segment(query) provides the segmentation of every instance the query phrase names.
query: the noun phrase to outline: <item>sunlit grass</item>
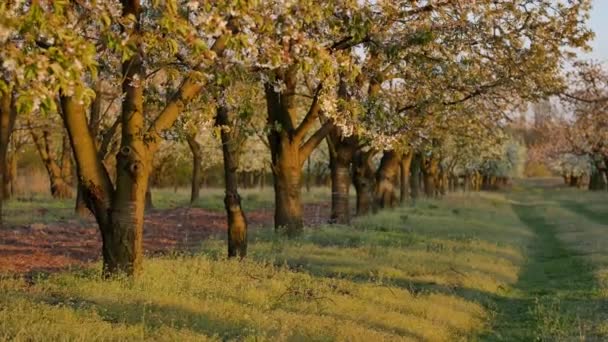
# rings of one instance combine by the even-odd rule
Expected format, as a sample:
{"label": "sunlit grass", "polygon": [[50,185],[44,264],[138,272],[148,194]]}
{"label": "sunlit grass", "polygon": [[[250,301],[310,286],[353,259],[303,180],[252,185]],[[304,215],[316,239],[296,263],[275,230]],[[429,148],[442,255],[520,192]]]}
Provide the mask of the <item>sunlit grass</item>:
{"label": "sunlit grass", "polygon": [[101,281],[95,268],[35,278],[32,286],[24,280],[5,278],[0,281],[0,340],[181,340],[356,341],[410,340],[443,341],[469,340],[490,326],[493,316],[493,299],[515,283],[525,258],[523,252],[532,235],[512,212],[510,202],[501,194],[451,195],[441,201],[419,201],[416,206],[356,219],[353,226],[328,226],[309,228],[299,239],[287,240],[275,236],[271,229],[261,229],[251,234],[250,257],[243,261],[224,260],[224,242],[219,240],[205,241],[199,254],[168,256],[146,260],[144,275],[135,281],[121,280]]}

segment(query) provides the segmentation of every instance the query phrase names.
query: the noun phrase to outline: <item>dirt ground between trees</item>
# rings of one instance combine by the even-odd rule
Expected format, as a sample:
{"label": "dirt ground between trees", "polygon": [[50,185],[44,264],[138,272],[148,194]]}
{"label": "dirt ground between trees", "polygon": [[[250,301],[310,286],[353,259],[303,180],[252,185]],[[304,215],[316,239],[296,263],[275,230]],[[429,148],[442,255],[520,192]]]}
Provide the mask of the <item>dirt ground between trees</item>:
{"label": "dirt ground between trees", "polygon": [[[35,271],[54,272],[66,269],[71,266],[84,266],[101,258],[101,238],[94,220],[90,219],[73,219],[46,224],[40,223],[0,228],[0,273],[27,273]],[[178,208],[163,210],[153,210],[146,214],[144,233],[144,248],[146,255],[156,255],[174,251],[193,251],[200,247],[202,241],[212,236],[223,236],[226,229],[225,213],[196,208]],[[305,225],[313,226],[328,221],[330,207],[328,203],[304,204]],[[273,225],[273,210],[257,210],[246,214],[250,228]],[[36,210],[31,214],[36,216]]]}

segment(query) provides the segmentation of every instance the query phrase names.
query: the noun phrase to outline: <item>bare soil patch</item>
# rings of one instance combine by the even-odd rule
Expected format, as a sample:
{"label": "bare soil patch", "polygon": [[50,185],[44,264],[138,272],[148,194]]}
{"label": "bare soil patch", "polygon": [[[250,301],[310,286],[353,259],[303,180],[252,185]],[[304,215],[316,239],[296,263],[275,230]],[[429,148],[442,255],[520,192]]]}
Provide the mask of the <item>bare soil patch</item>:
{"label": "bare soil patch", "polygon": [[[69,219],[51,223],[37,223],[0,229],[0,273],[26,273],[34,271],[56,272],[72,266],[84,266],[101,258],[101,239],[95,221],[91,219]],[[196,208],[177,208],[166,210],[153,210],[146,214],[144,234],[144,248],[147,255],[155,255],[175,251],[196,251],[204,240],[212,236],[224,237],[226,229],[225,213]],[[329,203],[306,204],[304,208],[306,225],[312,226],[326,222],[329,216]],[[257,210],[246,214],[251,229],[273,225],[273,210]],[[31,215],[39,215],[44,208],[32,211]]]}

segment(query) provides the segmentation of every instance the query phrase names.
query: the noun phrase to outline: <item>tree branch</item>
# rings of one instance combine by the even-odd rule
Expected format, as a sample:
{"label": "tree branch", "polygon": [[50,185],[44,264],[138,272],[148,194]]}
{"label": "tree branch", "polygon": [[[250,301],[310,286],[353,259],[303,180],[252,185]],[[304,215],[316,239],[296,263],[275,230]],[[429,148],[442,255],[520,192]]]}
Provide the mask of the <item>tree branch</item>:
{"label": "tree branch", "polygon": [[590,99],[583,98],[575,95],[566,93],[562,93],[561,95],[574,100],[587,103],[595,103],[606,102],[608,101],[608,97],[605,97]]}
{"label": "tree branch", "polygon": [[319,103],[318,103],[320,91],[322,90],[322,84],[319,84],[315,90],[313,100],[307,113],[303,120],[300,124],[296,129],[294,135],[294,140],[299,140],[303,139],[307,132],[312,128],[315,123],[319,113],[320,107]]}
{"label": "tree branch", "polygon": [[[204,87],[202,83],[196,80],[192,76],[188,76],[181,85],[177,92],[172,96],[170,100],[148,129],[147,133],[149,140],[149,149],[153,152],[158,149],[161,139],[160,132],[171,128],[187,104],[199,94]],[[219,56],[224,50],[228,41],[228,35],[219,36],[210,49]]]}
{"label": "tree branch", "polygon": [[98,153],[100,157],[100,158],[104,159],[107,155],[110,144],[117,130],[121,123],[121,118],[122,117],[118,116],[112,126],[103,134],[101,144],[100,142],[99,149]]}
{"label": "tree branch", "polygon": [[312,152],[319,144],[329,133],[334,126],[332,121],[327,121],[324,125],[317,130],[303,145],[301,145],[299,149],[300,153],[300,163],[303,164],[308,157]]}

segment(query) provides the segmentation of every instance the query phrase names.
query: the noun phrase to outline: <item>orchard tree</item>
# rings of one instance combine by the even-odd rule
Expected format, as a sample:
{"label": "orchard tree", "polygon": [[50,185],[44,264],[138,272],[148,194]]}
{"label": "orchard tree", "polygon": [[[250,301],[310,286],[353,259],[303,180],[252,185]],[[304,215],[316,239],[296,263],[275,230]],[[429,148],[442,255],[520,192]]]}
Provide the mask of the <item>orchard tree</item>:
{"label": "orchard tree", "polygon": [[[137,0],[87,2],[86,3],[39,1],[30,4],[20,3],[3,5],[2,16],[9,32],[7,49],[3,49],[4,69],[13,74],[3,83],[19,89],[16,111],[36,111],[47,107],[54,109],[54,100],[59,94],[62,115],[74,152],[80,184],[85,202],[99,223],[103,244],[104,274],[108,275],[120,272],[135,274],[141,270],[144,203],[152,158],[161,144],[163,132],[170,128],[183,110],[204,89],[206,69],[213,67],[230,45],[231,58],[238,58],[244,37],[234,29],[243,13],[250,12],[246,3],[219,2],[203,6],[192,12],[193,2],[141,2]],[[98,59],[103,59],[106,54],[118,56],[122,62],[121,73],[122,100],[120,118],[120,147],[116,157],[116,177],[113,181],[98,154],[96,144],[87,122],[87,109],[95,95],[90,82],[97,77]],[[175,70],[180,84],[176,91],[167,95],[159,113],[155,116],[144,111],[145,95],[149,75],[158,68]]]}
{"label": "orchard tree", "polygon": [[[279,1],[262,1],[259,8],[260,18],[254,37],[260,47],[256,65],[263,83],[267,107],[268,139],[271,152],[275,194],[275,228],[282,229],[290,236],[298,234],[303,227],[301,195],[302,168],[308,157],[327,135],[333,126],[332,116],[336,115],[336,96],[339,72],[342,67],[341,62],[348,63],[349,48],[361,42],[362,38],[355,35],[358,25],[351,22],[351,16],[359,16],[361,5],[354,1],[333,0],[324,2],[310,1],[287,2]],[[321,112],[327,119],[320,128],[315,128]]]}

